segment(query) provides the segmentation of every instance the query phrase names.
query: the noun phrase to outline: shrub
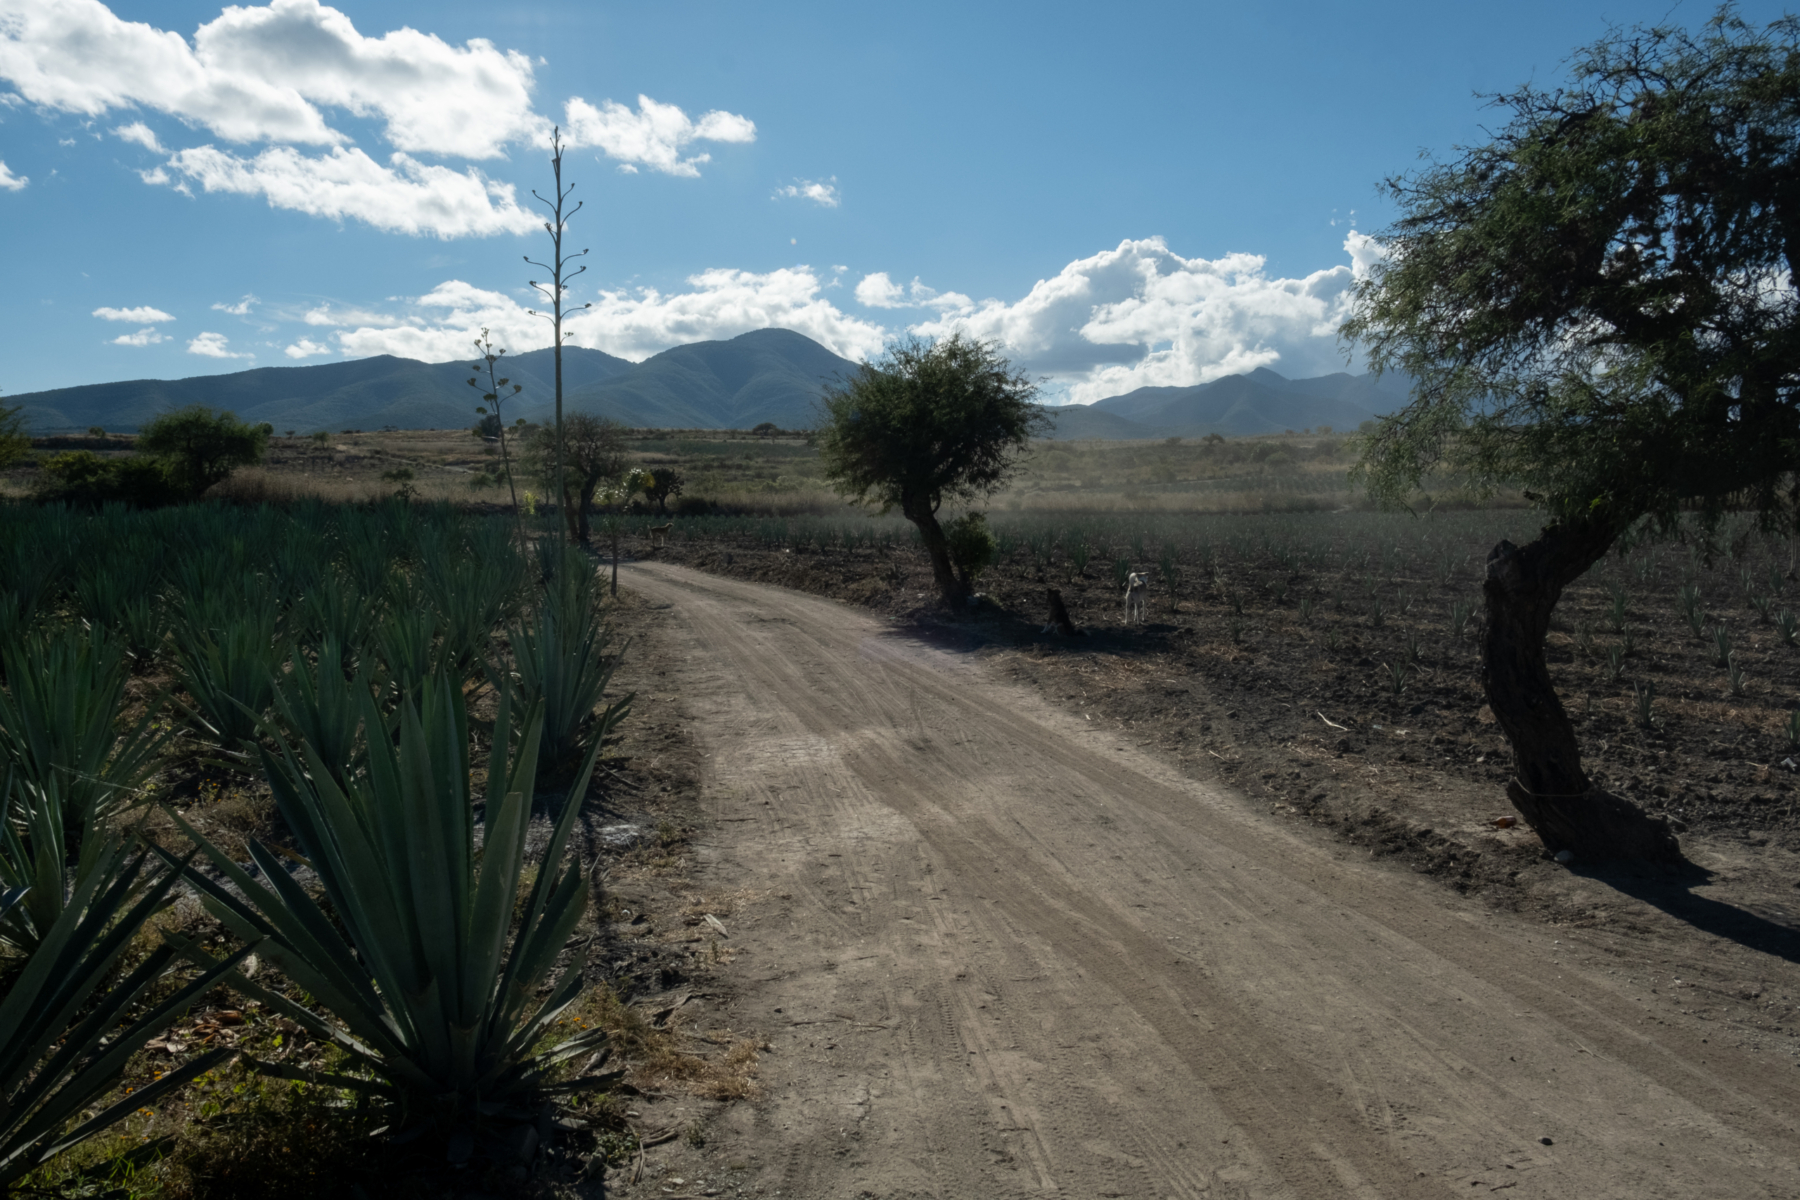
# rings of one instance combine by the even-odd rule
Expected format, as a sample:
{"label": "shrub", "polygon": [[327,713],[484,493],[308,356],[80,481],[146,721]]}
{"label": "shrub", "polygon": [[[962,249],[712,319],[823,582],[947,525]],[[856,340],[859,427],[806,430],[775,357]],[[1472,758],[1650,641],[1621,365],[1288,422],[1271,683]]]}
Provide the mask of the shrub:
{"label": "shrub", "polygon": [[36,494],[41,501],[68,504],[85,508],[95,508],[110,503],[121,503],[136,508],[152,508],[175,503],[183,498],[181,490],[171,481],[162,462],[143,456],[107,459],[87,450],[75,450],[52,455],[40,463]]}
{"label": "shrub", "polygon": [[266,424],[253,427],[241,421],[232,413],[213,410],[201,405],[193,405],[157,416],[142,428],[136,443],[140,452],[162,461],[168,480],[189,497],[196,497],[228,477],[237,466],[260,462],[273,429]]}
{"label": "shrub", "polygon": [[951,561],[967,582],[971,586],[994,561],[998,552],[998,545],[986,522],[984,514],[977,512],[969,512],[951,522],[944,530]]}

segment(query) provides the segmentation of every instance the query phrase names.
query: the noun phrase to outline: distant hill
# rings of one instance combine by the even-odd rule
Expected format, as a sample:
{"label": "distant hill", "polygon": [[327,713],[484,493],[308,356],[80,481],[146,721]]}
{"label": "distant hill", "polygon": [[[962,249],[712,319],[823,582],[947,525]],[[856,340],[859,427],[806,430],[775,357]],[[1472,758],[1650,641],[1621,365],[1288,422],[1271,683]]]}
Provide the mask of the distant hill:
{"label": "distant hill", "polygon": [[[73,387],[6,397],[8,403],[21,404],[32,432],[49,433],[100,425],[113,432],[132,432],[160,412],[197,403],[235,412],[242,420],[305,433],[321,429],[452,428],[474,424],[479,397],[466,383],[473,357],[435,365],[386,355],[355,361],[296,367],[265,368],[172,381],[144,380]],[[748,428],[768,420],[788,429],[814,425],[816,400],[831,380],[856,366],[801,334],[768,328],[723,341],[677,347],[637,364],[594,349],[564,348],[564,412],[589,411],[641,427]],[[505,357],[500,372],[524,389],[507,413],[540,420],[554,412],[554,352],[547,348]]]}
{"label": "distant hill", "polygon": [[[812,428],[818,421],[817,401],[827,386],[856,369],[857,364],[838,356],[804,335],[784,329],[764,329],[726,340],[695,343],[667,350],[623,373],[570,392],[565,380],[565,408],[613,417],[637,427],[688,428],[750,428],[767,421],[787,429]],[[540,419],[550,411],[549,406],[524,406],[521,414]]]}
{"label": "distant hill", "polygon": [[[310,366],[264,368],[172,381],[146,380],[72,387],[5,398],[23,406],[29,429],[41,435],[99,425],[113,432],[131,432],[160,412],[196,403],[232,411],[247,422],[267,422],[279,432],[383,428],[453,428],[474,424],[479,396],[466,383],[472,358],[434,365],[390,356]],[[593,412],[640,428],[749,428],[766,421],[791,430],[816,425],[818,400],[825,388],[857,366],[793,330],[763,329],[733,338],[674,347],[637,364],[599,351],[568,346],[564,352],[565,412]],[[1263,369],[1188,388],[1144,388],[1087,405],[1050,408],[1057,438],[1131,439],[1219,434],[1241,436],[1329,426],[1344,430],[1405,403],[1404,383],[1342,373],[1298,381]],[[547,348],[504,358],[503,373],[524,389],[506,413],[542,421],[553,413],[553,352]]]}
{"label": "distant hill", "polygon": [[[1085,414],[1076,415],[1073,407],[1052,410],[1058,415],[1058,438],[1203,436],[1215,432],[1225,436],[1246,436],[1329,426],[1338,430],[1354,429],[1362,422],[1393,410],[1406,402],[1405,384],[1395,377],[1378,380],[1371,376],[1342,373],[1294,381],[1264,367],[1248,374],[1230,376],[1192,387],[1149,387],[1094,402]],[[1090,433],[1089,428],[1113,428],[1120,432]],[[1106,416],[1126,424],[1100,423]]]}
{"label": "distant hill", "polygon": [[[250,423],[268,422],[279,431],[354,428],[441,428],[473,425],[480,396],[466,385],[473,357],[436,365],[385,355],[354,361],[295,367],[272,367],[172,381],[144,380],[74,387],[8,397],[23,406],[30,429],[46,432],[99,425],[117,433],[134,430],[159,413],[196,403],[231,411]],[[632,370],[632,362],[595,350],[566,348],[564,355],[565,392]],[[523,396],[554,393],[552,350],[545,349],[503,358],[502,374],[525,388]]]}

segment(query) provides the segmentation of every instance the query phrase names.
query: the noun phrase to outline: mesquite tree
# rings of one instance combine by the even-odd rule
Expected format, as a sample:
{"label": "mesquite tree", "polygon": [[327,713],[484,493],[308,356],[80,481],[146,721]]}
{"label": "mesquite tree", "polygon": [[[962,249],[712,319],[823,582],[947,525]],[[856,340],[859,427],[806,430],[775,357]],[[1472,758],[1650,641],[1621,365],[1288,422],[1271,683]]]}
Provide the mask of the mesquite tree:
{"label": "mesquite tree", "polygon": [[945,498],[966,500],[994,493],[1009,475],[1033,434],[1047,430],[1051,420],[1033,403],[1037,388],[988,345],[956,334],[944,341],[907,340],[894,344],[879,362],[864,362],[852,375],[826,391],[818,447],[827,478],[840,493],[888,512],[896,507],[919,529],[944,603],[957,607],[969,594],[969,579],[954,570],[947,537],[936,516]]}
{"label": "mesquite tree", "polygon": [[1520,486],[1549,518],[1538,538],[1522,547],[1503,541],[1488,556],[1483,679],[1489,701],[1513,748],[1517,773],[1507,794],[1549,849],[1588,857],[1679,858],[1668,826],[1592,785],[1544,661],[1544,638],[1559,595],[1625,535],[1674,533],[1684,512],[1711,523],[1728,511],[1755,511],[1768,527],[1793,529],[1800,514],[1800,303],[1793,281],[1800,254],[1800,24],[1788,18],[1756,31],[1725,8],[1698,34],[1665,27],[1617,31],[1572,57],[1570,82],[1554,92],[1528,87],[1494,100],[1511,118],[1491,142],[1388,183],[1403,215],[1381,238],[1387,254],[1358,286],[1356,315],[1341,330],[1377,370],[1398,369],[1414,379],[1411,403],[1369,437],[1361,469],[1376,496],[1403,503],[1434,471],[1461,476],[1483,487]]}
{"label": "mesquite tree", "polygon": [[550,301],[553,310],[548,314],[528,310],[530,314],[551,320],[553,328],[555,436],[555,496],[566,512],[569,502],[564,475],[565,447],[563,407],[563,365],[562,352],[566,336],[563,330],[565,293],[570,281],[587,269],[584,264],[572,272],[565,270],[572,260],[586,256],[588,249],[565,256],[562,248],[568,220],[583,208],[582,201],[565,214],[564,206],[575,185],[564,188],[561,175],[563,148],[559,127],[553,129],[551,142],[554,183],[554,199],[544,198],[533,189],[532,195],[550,210],[551,218],[543,225],[552,238],[553,253],[549,264],[541,263],[524,256],[528,264],[550,272],[550,282],[528,281],[530,285]]}

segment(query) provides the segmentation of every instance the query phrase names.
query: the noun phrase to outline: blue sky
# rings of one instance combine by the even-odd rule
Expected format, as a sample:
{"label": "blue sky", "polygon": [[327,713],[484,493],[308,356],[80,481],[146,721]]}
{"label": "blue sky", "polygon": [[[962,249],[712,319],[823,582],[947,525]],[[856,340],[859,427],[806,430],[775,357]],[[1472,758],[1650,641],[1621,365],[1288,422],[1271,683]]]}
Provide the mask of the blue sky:
{"label": "blue sky", "polygon": [[[239,7],[133,0],[0,0],[0,228],[7,281],[0,312],[14,349],[0,383],[6,395],[77,384],[318,363],[380,352],[452,360],[482,325],[515,351],[549,344],[526,283],[549,248],[528,193],[550,187],[545,133],[556,122],[575,140],[564,169],[586,206],[571,222],[571,247],[592,249],[570,300],[594,305],[570,324],[574,341],[638,360],[673,345],[774,325],[796,329],[853,358],[876,354],[887,337],[962,329],[997,341],[1058,399],[1087,401],[1146,385],[1186,385],[1263,365],[1296,377],[1343,368],[1333,335],[1351,278],[1389,215],[1379,180],[1483,135],[1480,93],[1560,79],[1566,55],[1615,24],[1704,22],[1712,7],[1658,3],[933,4],[559,3],[274,3]],[[1760,25],[1781,13],[1779,4],[1744,4],[1739,12]]]}

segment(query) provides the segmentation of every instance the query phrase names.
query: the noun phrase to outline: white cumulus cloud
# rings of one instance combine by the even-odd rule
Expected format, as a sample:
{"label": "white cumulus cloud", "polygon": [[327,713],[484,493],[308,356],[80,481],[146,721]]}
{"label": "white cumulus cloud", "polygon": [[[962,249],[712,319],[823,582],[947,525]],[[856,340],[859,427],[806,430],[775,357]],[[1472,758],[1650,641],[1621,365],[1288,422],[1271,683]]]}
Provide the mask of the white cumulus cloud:
{"label": "white cumulus cloud", "polygon": [[462,171],[424,163],[397,151],[385,167],[357,148],[334,147],[321,156],[306,156],[287,146],[270,148],[251,158],[241,157],[208,145],[176,152],[167,167],[205,190],[264,197],[271,206],[334,219],[352,218],[390,232],[432,235],[442,238],[505,232],[524,233],[541,227],[541,219],[516,203],[514,186],[489,179],[473,168]]}
{"label": "white cumulus cloud", "polygon": [[251,353],[233,353],[228,347],[228,338],[224,335],[214,332],[202,332],[188,343],[187,353],[218,359],[249,359],[255,356]]}
{"label": "white cumulus cloud", "polygon": [[839,207],[841,199],[836,183],[836,177],[834,176],[827,181],[796,180],[793,184],[786,185],[777,189],[773,198],[801,198],[810,200],[824,207]]}
{"label": "white cumulus cloud", "polygon": [[307,311],[302,318],[307,325],[331,327],[354,326],[369,326],[390,327],[401,323],[401,319],[392,314],[363,309],[334,309],[327,303]]}
{"label": "white cumulus cloud", "polygon": [[[552,123],[533,108],[534,66],[528,57],[477,37],[459,45],[408,27],[368,37],[343,12],[313,0],[273,0],[262,6],[233,5],[185,39],[180,33],[121,18],[99,0],[0,0],[0,79],[15,88],[0,98],[97,119],[117,109],[165,114],[226,144],[266,144],[257,154],[205,145],[175,150],[167,163],[138,172],[147,184],[261,195],[272,205],[323,217],[364,221],[383,230],[451,237],[535,231],[538,219],[516,205],[512,186],[420,159],[425,156],[492,161],[519,145],[543,146]],[[755,125],[743,116],[715,110],[692,120],[681,108],[640,97],[636,111],[609,100],[597,107],[577,98],[565,106],[573,144],[595,146],[633,171],[640,165],[672,174],[694,176],[710,156],[688,152],[693,142],[752,142]],[[375,122],[393,152],[384,163],[362,151],[336,123],[344,116]],[[113,129],[114,135],[158,153],[171,153],[146,123],[136,120]],[[16,190],[28,182],[0,167],[0,187]]]}
{"label": "white cumulus cloud", "polygon": [[876,272],[865,276],[858,284],[854,293],[859,303],[867,307],[886,308],[931,307],[947,312],[960,311],[971,307],[973,302],[964,294],[953,292],[940,293],[922,284],[916,276],[907,288],[897,284],[884,272]]}
{"label": "white cumulus cloud", "polygon": [[284,353],[288,358],[299,359],[328,354],[332,352],[330,347],[305,338],[301,338],[284,348]]}
{"label": "white cumulus cloud", "polygon": [[149,306],[129,308],[101,307],[92,311],[92,316],[106,320],[141,324],[166,322],[176,320],[173,315]]}
{"label": "white cumulus cloud", "polygon": [[134,333],[122,335],[111,340],[112,344],[124,346],[140,347],[160,343],[169,339],[153,326],[146,326]]}
{"label": "white cumulus cloud", "polygon": [[[843,313],[821,295],[824,285],[810,267],[795,267],[760,273],[720,268],[689,277],[687,290],[667,293],[652,289],[600,293],[590,307],[564,317],[570,344],[599,349],[636,362],[675,345],[730,338],[753,330],[776,327],[798,331],[848,359],[879,354],[887,330]],[[490,329],[494,342],[516,353],[549,345],[549,327],[511,296],[451,279],[414,301],[407,319],[364,324],[335,333],[340,348],[348,357],[388,354],[430,361],[449,361],[470,353],[473,339],[482,328]]]}
{"label": "white cumulus cloud", "polygon": [[126,141],[137,144],[155,153],[162,153],[163,149],[158,140],[156,134],[141,121],[137,121],[113,129],[114,135]]}
{"label": "white cumulus cloud", "polygon": [[10,0],[0,32],[0,73],[26,100],[48,108],[97,117],[110,110],[142,107],[169,114],[233,142],[269,140],[328,146],[349,140],[328,123],[324,109],[338,109],[383,121],[386,139],[401,150],[484,158],[499,156],[508,142],[540,136],[546,123],[531,107],[532,67],[527,57],[476,38],[457,48],[432,35],[405,28],[374,38],[362,36],[344,13],[311,0],[275,0],[263,7],[230,7],[196,31],[191,46],[180,34],[121,19],[98,0]]}
{"label": "white cumulus cloud", "polygon": [[745,117],[721,111],[707,112],[696,122],[676,105],[659,103],[640,94],[637,111],[610,99],[597,107],[580,98],[573,98],[565,104],[566,131],[570,148],[595,147],[621,164],[621,169],[634,170],[640,165],[671,175],[697,177],[699,165],[710,161],[710,154],[703,153],[683,158],[682,151],[695,141],[746,143],[755,141],[755,124]]}
{"label": "white cumulus cloud", "polygon": [[29,177],[14,174],[7,166],[4,161],[0,159],[0,190],[17,191],[24,189],[29,184]]}
{"label": "white cumulus cloud", "polygon": [[[1296,378],[1346,369],[1335,331],[1348,314],[1352,282],[1379,257],[1379,246],[1353,231],[1344,246],[1353,261],[1296,278],[1270,278],[1261,255],[1231,254],[1212,260],[1176,256],[1160,238],[1123,241],[1117,248],[1073,262],[1015,302],[990,299],[977,304],[949,292],[911,300],[940,308],[940,316],[911,326],[913,333],[939,337],[957,331],[997,343],[1017,364],[1045,378],[1070,401],[1086,402],[1148,386],[1189,386],[1266,366]],[[896,298],[897,286],[870,286],[870,296]]]}
{"label": "white cumulus cloud", "polygon": [[909,306],[904,289],[893,282],[886,272],[876,272],[864,276],[853,291],[858,303],[868,307],[892,308]]}
{"label": "white cumulus cloud", "polygon": [[228,304],[221,302],[215,303],[210,307],[214,310],[237,316],[246,316],[259,301],[258,297],[252,294],[244,294],[236,303]]}

